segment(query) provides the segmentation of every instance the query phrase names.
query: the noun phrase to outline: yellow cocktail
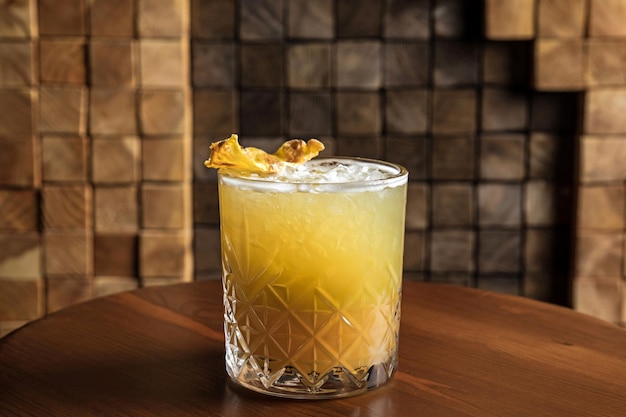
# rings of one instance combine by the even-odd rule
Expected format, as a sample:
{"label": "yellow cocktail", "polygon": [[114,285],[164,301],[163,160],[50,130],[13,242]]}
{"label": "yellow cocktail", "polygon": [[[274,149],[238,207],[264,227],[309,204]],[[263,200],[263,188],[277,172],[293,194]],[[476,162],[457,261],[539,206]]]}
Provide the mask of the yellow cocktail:
{"label": "yellow cocktail", "polygon": [[375,161],[334,158],[314,160],[297,167],[297,172],[276,177],[246,176],[233,172],[219,171],[219,188],[225,314],[226,358],[228,374],[240,384],[262,392],[293,397],[326,397],[352,395],[380,385],[390,378],[396,367],[399,323],[407,173],[402,167]]}

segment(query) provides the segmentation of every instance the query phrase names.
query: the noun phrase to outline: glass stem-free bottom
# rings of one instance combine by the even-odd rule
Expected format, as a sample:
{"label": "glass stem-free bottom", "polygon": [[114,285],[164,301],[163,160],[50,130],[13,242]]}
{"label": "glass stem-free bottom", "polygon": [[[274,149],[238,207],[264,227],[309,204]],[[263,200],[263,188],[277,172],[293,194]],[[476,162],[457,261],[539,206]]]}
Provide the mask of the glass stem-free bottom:
{"label": "glass stem-free bottom", "polygon": [[234,359],[232,350],[226,354],[227,362],[227,372],[234,382],[244,387],[260,393],[281,397],[307,399],[324,399],[346,397],[360,394],[385,384],[395,372],[397,365],[397,356],[394,352],[387,362],[375,364],[369,367],[350,372],[340,367],[333,368],[324,375],[303,375],[296,369],[289,366],[269,373],[260,366],[259,361],[251,356],[242,362],[236,360],[232,361],[228,358]]}

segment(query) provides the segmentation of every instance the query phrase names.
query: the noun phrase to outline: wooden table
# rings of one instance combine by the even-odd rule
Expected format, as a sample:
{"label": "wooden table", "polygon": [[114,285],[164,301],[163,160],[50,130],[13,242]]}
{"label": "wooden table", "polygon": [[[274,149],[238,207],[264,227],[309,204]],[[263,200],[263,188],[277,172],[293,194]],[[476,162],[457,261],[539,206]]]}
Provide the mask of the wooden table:
{"label": "wooden table", "polygon": [[407,281],[404,285],[399,370],[388,385],[361,396],[337,400],[287,400],[259,395],[239,389],[228,382],[224,368],[221,283],[213,281],[144,289],[101,298],[65,309],[17,330],[0,341],[0,416],[293,416],[552,416],[626,416],[626,330],[564,308],[525,299],[472,289]]}

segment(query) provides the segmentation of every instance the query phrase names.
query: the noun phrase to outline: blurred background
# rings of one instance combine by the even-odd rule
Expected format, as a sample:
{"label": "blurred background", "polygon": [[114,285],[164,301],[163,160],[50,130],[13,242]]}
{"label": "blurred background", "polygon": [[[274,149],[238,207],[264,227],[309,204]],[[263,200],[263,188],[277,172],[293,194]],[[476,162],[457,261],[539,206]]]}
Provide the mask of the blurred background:
{"label": "blurred background", "polygon": [[625,244],[626,116],[626,0],[0,0],[0,336],[34,319],[90,298],[146,286],[220,278],[219,221],[215,172],[203,167],[210,143],[238,132],[243,145],[273,150],[286,139],[317,137],[328,146],[324,153],[385,159],[406,166],[410,172],[405,243],[405,279],[450,283],[523,296],[568,306],[618,324],[626,324]]}

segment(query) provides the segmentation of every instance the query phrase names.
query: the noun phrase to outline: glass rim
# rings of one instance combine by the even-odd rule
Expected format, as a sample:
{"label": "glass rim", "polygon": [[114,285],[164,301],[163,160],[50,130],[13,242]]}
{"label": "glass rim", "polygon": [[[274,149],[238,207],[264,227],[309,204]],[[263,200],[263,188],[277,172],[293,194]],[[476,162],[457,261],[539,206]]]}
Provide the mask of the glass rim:
{"label": "glass rim", "polygon": [[381,167],[390,175],[385,175],[381,178],[365,179],[337,182],[303,181],[278,181],[261,176],[241,176],[235,174],[231,171],[219,169],[218,174],[218,179],[231,185],[248,187],[253,189],[290,192],[296,191],[309,192],[338,192],[355,190],[371,191],[377,188],[383,188],[400,186],[406,183],[408,179],[408,170],[402,165],[386,161],[368,158],[343,156],[325,156],[313,159],[307,163],[322,163],[332,161],[354,161]]}

